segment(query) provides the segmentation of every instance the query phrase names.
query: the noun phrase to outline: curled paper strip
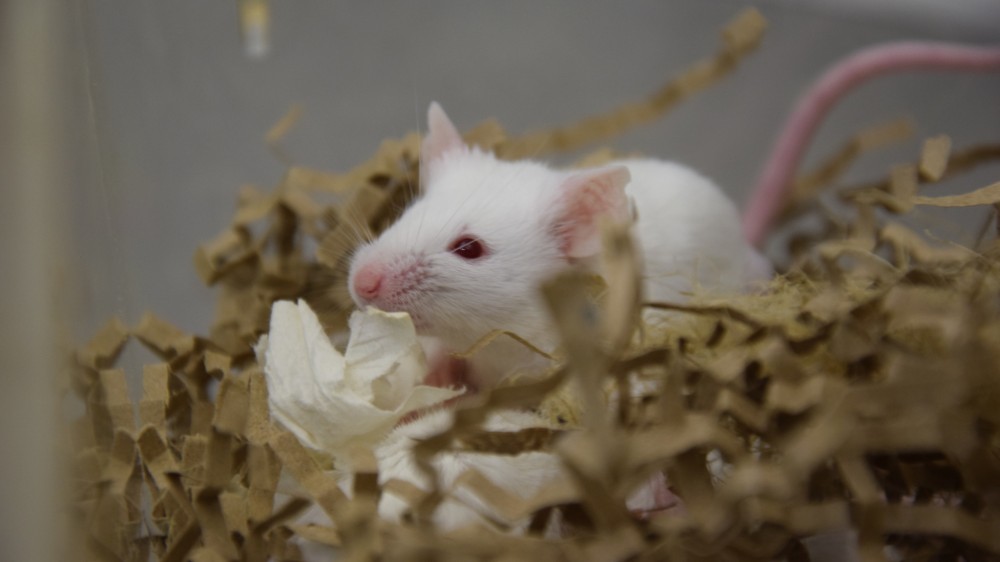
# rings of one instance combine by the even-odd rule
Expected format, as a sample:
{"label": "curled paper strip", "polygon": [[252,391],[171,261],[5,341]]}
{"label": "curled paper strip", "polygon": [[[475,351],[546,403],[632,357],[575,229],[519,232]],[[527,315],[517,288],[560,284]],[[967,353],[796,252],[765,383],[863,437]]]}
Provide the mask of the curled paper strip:
{"label": "curled paper strip", "polygon": [[[524,529],[530,520],[532,501],[539,493],[565,480],[560,457],[550,451],[525,451],[515,454],[479,451],[452,450],[435,455],[431,462],[435,481],[418,469],[415,448],[420,441],[447,431],[453,425],[452,412],[439,410],[398,428],[373,451],[378,462],[380,484],[394,482],[392,486],[384,487],[378,511],[380,516],[391,521],[399,521],[435,488],[448,494],[433,512],[432,520],[438,529],[445,531],[491,522],[503,528]],[[483,429],[501,435],[550,425],[541,416],[527,411],[497,410],[484,421]]]}
{"label": "curled paper strip", "polygon": [[420,384],[426,374],[426,363],[409,316],[404,313],[387,313],[373,309],[354,313],[350,318],[351,337],[344,355],[336,350],[310,307],[301,300],[296,303],[281,300],[273,305],[269,335],[262,337],[256,349],[259,361],[264,367],[272,416],[310,447],[336,455],[346,451],[352,446],[371,445],[383,438],[401,418],[413,412],[461,395],[463,390],[432,387]]}

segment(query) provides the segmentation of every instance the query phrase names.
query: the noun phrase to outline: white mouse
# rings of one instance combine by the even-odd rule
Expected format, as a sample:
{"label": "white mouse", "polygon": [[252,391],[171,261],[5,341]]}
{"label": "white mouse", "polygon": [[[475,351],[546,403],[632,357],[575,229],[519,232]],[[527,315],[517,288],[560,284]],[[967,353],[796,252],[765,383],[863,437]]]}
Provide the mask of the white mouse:
{"label": "white mouse", "polygon": [[[350,266],[349,289],[357,305],[410,313],[421,333],[438,337],[450,350],[462,350],[497,327],[518,333],[545,347],[554,345],[537,289],[540,283],[568,266],[593,267],[599,247],[597,226],[600,216],[628,219],[630,196],[639,215],[635,231],[644,256],[646,300],[682,300],[694,285],[721,291],[737,290],[770,274],[770,265],[752,246],[761,242],[778,215],[805,146],[824,114],[841,96],[866,79],[900,69],[919,67],[980,70],[1000,67],[999,49],[923,43],[894,43],[861,51],[833,68],[802,98],[765,166],[741,222],[734,206],[712,182],[684,166],[655,159],[621,161],[597,169],[560,171],[531,161],[506,162],[466,145],[438,104],[430,105],[429,132],[422,144],[424,193],[398,221],[373,242],[358,249]],[[422,483],[402,445],[446,428],[445,410],[400,425],[379,453],[380,475]],[[500,340],[472,362],[473,375],[480,386],[489,386],[529,357],[519,345]],[[810,536],[803,540],[815,560],[859,560],[853,531],[836,531],[831,535]],[[659,473],[633,494],[627,505],[635,512],[662,510],[677,504]],[[490,476],[518,490],[535,490],[553,475],[541,461],[534,471],[508,465]],[[441,525],[456,525],[470,519],[467,508],[435,515]],[[404,504],[387,493],[379,510],[386,518],[397,518]],[[455,474],[460,460],[447,455],[437,460],[444,475]],[[524,411],[514,428],[545,424]]]}
{"label": "white mouse", "polygon": [[[512,331],[547,349],[555,346],[538,288],[543,282],[570,266],[594,268],[600,250],[599,222],[604,216],[624,222],[630,218],[630,197],[639,216],[634,230],[644,255],[646,299],[656,301],[679,301],[695,286],[724,291],[738,290],[769,273],[769,264],[743,238],[738,210],[712,181],[677,163],[651,159],[624,160],[593,169],[558,170],[534,161],[504,161],[478,148],[467,146],[439,105],[432,102],[428,112],[428,133],[422,143],[423,193],[393,225],[372,242],[359,248],[353,258],[349,278],[349,292],[359,306],[409,312],[420,334],[434,336],[452,351],[462,351],[496,328]],[[471,360],[472,379],[476,386],[492,386],[505,374],[532,361],[530,353],[512,340],[499,339]]]}

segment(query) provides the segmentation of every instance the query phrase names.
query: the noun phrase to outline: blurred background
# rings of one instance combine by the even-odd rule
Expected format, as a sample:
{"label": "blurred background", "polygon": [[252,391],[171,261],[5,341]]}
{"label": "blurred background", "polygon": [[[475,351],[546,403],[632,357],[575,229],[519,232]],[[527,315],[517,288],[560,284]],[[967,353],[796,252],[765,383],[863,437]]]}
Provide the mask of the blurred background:
{"label": "blurred background", "polygon": [[[285,169],[264,144],[263,135],[294,103],[302,104],[304,117],[285,140],[289,154],[300,165],[343,172],[371,155],[382,139],[423,128],[427,103],[439,100],[461,129],[495,116],[513,133],[571,122],[645,96],[688,65],[716,51],[719,29],[748,3],[741,0],[643,0],[626,2],[513,0],[508,2],[271,2],[269,54],[250,58],[241,39],[236,2],[92,0],[80,3],[72,22],[75,38],[73,144],[83,152],[69,189],[72,239],[77,243],[68,264],[77,277],[70,288],[79,307],[73,334],[87,338],[112,313],[133,324],[147,308],[187,330],[204,332],[210,324],[213,300],[190,266],[193,250],[228,223],[240,185],[274,186]],[[662,119],[613,141],[615,149],[678,160],[705,172],[742,203],[798,93],[829,64],[860,47],[887,40],[917,38],[1000,43],[1000,0],[757,1],[770,26],[761,48],[733,74]],[[823,127],[810,153],[815,159],[831,152],[859,128],[908,114],[918,123],[918,137],[945,132],[953,135],[956,147],[1000,138],[1000,76],[930,73],[902,75],[872,82],[846,98]],[[918,141],[872,156],[874,168],[859,168],[857,178],[883,172],[889,162],[913,159]]]}
{"label": "blurred background", "polygon": [[[461,129],[495,116],[512,133],[568,123],[645,96],[693,62],[716,52],[719,29],[749,3],[742,0],[638,0],[625,2],[509,0],[505,2],[425,1],[348,2],[321,0],[270,3],[267,53],[253,34],[241,36],[238,3],[191,0],[1,0],[2,175],[4,382],[10,385],[3,428],[44,427],[44,411],[17,389],[42,397],[47,380],[22,374],[52,372],[48,355],[24,353],[55,337],[65,342],[85,342],[113,314],[132,326],[147,309],[190,332],[207,332],[215,299],[193,272],[193,250],[228,224],[240,185],[275,186],[286,168],[266,147],[263,134],[294,104],[301,104],[305,115],[284,142],[296,164],[341,172],[369,157],[383,139],[423,128],[427,103],[439,100]],[[1000,0],[761,0],[755,3],[770,23],[763,45],[737,71],[658,121],[613,140],[611,147],[684,162],[712,177],[742,205],[796,96],[828,65],[859,48],[892,39],[928,39],[1000,44]],[[861,129],[895,117],[912,116],[918,128],[914,140],[863,158],[847,182],[880,176],[891,163],[915,159],[921,137],[947,132],[959,147],[1000,139],[1000,75],[916,73],[876,80],[848,96],[823,125],[806,159],[806,168]],[[996,180],[1000,172],[995,165],[964,177],[949,189],[968,190]],[[148,356],[133,344],[121,364],[136,378]],[[18,505],[27,495],[12,479],[0,489],[0,504]],[[969,227],[944,215],[936,219],[951,235]],[[32,559],[7,550],[0,559]],[[46,454],[26,447],[25,458]]]}

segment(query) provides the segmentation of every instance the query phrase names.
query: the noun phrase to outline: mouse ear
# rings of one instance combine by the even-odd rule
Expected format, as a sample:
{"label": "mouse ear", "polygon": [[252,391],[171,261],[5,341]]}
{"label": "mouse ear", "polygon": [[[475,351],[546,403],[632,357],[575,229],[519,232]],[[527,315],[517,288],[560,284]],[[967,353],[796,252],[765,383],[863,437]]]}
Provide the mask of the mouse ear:
{"label": "mouse ear", "polygon": [[612,166],[574,174],[565,180],[560,187],[561,192],[557,203],[558,207],[553,227],[562,252],[569,258],[583,258],[595,255],[600,251],[599,221],[604,217],[616,221],[628,221],[630,217],[630,204],[625,188],[631,178],[629,171],[625,166]]}
{"label": "mouse ear", "polygon": [[466,146],[459,132],[437,102],[431,102],[428,111],[428,132],[422,141],[421,148],[421,165],[425,168],[446,153],[454,150],[465,149]]}

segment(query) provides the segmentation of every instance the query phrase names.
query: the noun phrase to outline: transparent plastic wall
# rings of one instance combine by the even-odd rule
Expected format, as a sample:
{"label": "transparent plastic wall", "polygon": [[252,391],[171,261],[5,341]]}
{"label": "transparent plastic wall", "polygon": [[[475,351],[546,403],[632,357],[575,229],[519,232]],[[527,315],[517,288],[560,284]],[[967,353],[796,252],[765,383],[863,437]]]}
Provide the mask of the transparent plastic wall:
{"label": "transparent plastic wall", "polygon": [[[79,244],[70,265],[80,274],[74,290],[81,306],[74,334],[85,338],[113,313],[133,324],[147,308],[188,330],[205,332],[212,316],[212,296],[192,270],[192,251],[228,223],[241,184],[270,188],[277,184],[287,166],[267,148],[263,134],[294,104],[300,104],[305,115],[285,140],[286,153],[296,164],[343,172],[368,157],[382,140],[423,128],[427,103],[437,99],[461,128],[494,116],[513,133],[570,122],[645,96],[688,65],[716,50],[719,29],[746,5],[743,1],[529,2],[271,2],[268,54],[252,57],[241,38],[236,2],[89,1],[78,15],[85,52],[89,129],[81,134],[89,149],[85,169],[72,193],[74,240]],[[954,22],[860,12],[828,12],[787,2],[759,4],[771,26],[761,48],[738,71],[660,120],[615,140],[614,148],[683,161],[713,178],[738,200],[743,202],[796,95],[829,64],[862,46],[893,39],[926,38],[983,42],[1000,36],[1000,16],[992,29]],[[886,163],[911,158],[921,136],[948,132],[958,146],[997,138],[1000,133],[1000,80],[997,76],[914,73],[872,82],[846,98],[823,127],[810,155],[825,156],[860,128],[901,116],[913,116],[919,130],[913,141],[857,170],[856,180],[883,173]]]}
{"label": "transparent plastic wall", "polygon": [[[112,315],[133,326],[147,309],[190,332],[206,332],[212,317],[213,294],[196,276],[191,259],[197,245],[215,235],[229,221],[240,185],[275,186],[289,163],[267,148],[263,134],[295,103],[305,115],[285,140],[286,156],[294,163],[332,171],[344,171],[368,157],[381,141],[422,127],[427,103],[439,100],[461,128],[495,116],[512,132],[571,122],[641,97],[717,47],[717,30],[747,3],[741,0],[650,0],[622,3],[518,0],[503,2],[338,2],[318,1],[272,2],[241,32],[240,3],[191,0],[92,0],[86,1],[0,0],[2,107],[3,312],[4,456],[0,502],[4,510],[0,560],[45,559],[44,530],[24,506],[45,504],[35,489],[20,482],[45,482],[46,471],[31,473],[30,466],[48,467],[53,459],[43,446],[50,433],[58,347],[86,340]],[[710,176],[742,203],[797,95],[829,64],[862,46],[897,39],[941,39],[979,43],[1000,42],[1000,11],[995,2],[964,1],[859,3],[762,1],[757,4],[771,25],[761,49],[733,74],[656,122],[614,140],[614,149],[683,161]],[[846,183],[884,174],[889,162],[912,160],[924,136],[948,132],[958,147],[1000,139],[1000,76],[912,73],[875,81],[848,96],[829,116],[810,151],[806,167],[864,127],[909,114],[918,126],[914,140],[862,159]],[[133,344],[121,364],[135,378],[148,356]],[[961,190],[980,186],[996,175],[996,167],[962,177]],[[944,228],[965,229],[962,218],[945,213],[935,218]]]}

